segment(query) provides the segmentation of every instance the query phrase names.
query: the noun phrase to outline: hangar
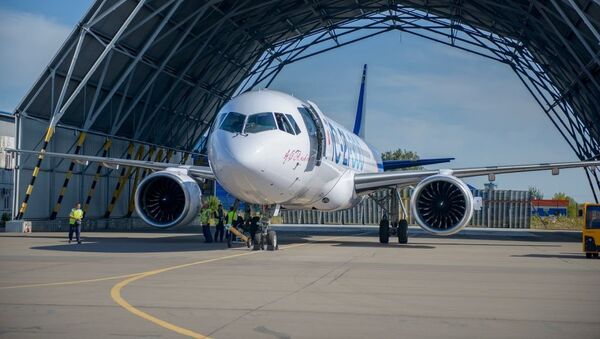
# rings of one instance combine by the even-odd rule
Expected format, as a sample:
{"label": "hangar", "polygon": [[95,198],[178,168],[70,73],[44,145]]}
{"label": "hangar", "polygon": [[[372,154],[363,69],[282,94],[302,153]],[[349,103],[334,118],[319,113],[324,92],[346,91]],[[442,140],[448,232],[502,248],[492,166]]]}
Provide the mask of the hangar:
{"label": "hangar", "polygon": [[[503,1],[431,0],[381,1],[319,0],[289,1],[96,0],[15,110],[18,148],[111,156],[181,163],[188,161],[192,152],[202,148],[202,138],[221,105],[236,94],[257,87],[267,87],[286,65],[348,44],[395,30],[409,33],[503,63],[513,70],[581,161],[600,155],[600,2],[596,0],[525,0]],[[145,172],[21,155],[16,172],[13,214],[16,218],[51,219],[64,216],[69,212],[61,206],[83,201],[86,212],[91,218],[130,217],[133,211],[132,191]],[[586,176],[597,201],[600,193],[599,169],[587,169]]]}

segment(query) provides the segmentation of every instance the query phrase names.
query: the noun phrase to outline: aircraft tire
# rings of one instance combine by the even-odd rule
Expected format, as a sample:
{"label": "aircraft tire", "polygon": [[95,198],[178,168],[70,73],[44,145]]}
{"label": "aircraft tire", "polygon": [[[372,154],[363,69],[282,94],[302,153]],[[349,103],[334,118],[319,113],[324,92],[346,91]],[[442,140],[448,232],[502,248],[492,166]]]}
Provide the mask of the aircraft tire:
{"label": "aircraft tire", "polygon": [[267,236],[267,250],[271,251],[279,249],[278,248],[278,243],[277,236],[275,231],[268,231]]}
{"label": "aircraft tire", "polygon": [[398,224],[397,232],[398,238],[398,243],[403,244],[407,244],[408,242],[408,223],[406,219],[401,219]]}
{"label": "aircraft tire", "polygon": [[592,253],[588,252],[586,252],[586,258],[592,258]]}
{"label": "aircraft tire", "polygon": [[389,222],[387,219],[383,219],[380,221],[379,230],[379,239],[380,243],[385,244],[389,243]]}
{"label": "aircraft tire", "polygon": [[254,237],[253,241],[253,245],[252,249],[253,251],[257,251],[263,249],[262,246],[261,235],[262,234],[257,232]]}

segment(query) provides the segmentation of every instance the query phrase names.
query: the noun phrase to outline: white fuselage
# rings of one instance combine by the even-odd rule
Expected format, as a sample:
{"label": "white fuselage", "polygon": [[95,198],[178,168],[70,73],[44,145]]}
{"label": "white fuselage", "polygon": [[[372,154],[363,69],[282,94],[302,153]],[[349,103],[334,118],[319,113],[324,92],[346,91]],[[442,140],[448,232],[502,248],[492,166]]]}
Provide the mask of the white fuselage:
{"label": "white fuselage", "polygon": [[270,90],[259,90],[245,93],[229,101],[218,113],[208,141],[208,157],[215,176],[220,184],[231,194],[246,202],[258,204],[281,204],[287,208],[333,210],[350,208],[360,202],[361,197],[356,194],[354,187],[354,174],[382,171],[381,155],[359,137],[324,115],[315,104],[302,101],[284,93]]}

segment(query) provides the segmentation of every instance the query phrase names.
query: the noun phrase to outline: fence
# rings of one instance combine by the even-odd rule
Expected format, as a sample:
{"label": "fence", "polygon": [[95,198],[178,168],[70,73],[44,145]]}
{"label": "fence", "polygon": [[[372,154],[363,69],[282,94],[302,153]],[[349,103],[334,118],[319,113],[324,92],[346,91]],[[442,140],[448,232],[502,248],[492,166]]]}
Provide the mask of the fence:
{"label": "fence", "polygon": [[[472,195],[482,197],[483,203],[482,209],[475,212],[468,226],[474,226],[496,228],[529,228],[531,215],[531,198],[528,191],[501,190],[474,190]],[[284,224],[341,224],[345,225],[360,224],[378,224],[383,214],[383,210],[371,198],[367,198],[354,208],[335,212],[325,212],[313,210],[284,210],[281,214]],[[409,223],[414,224],[410,209],[410,189],[403,189],[401,193],[402,200],[407,208]],[[384,192],[378,192],[375,197],[380,198],[384,197]]]}

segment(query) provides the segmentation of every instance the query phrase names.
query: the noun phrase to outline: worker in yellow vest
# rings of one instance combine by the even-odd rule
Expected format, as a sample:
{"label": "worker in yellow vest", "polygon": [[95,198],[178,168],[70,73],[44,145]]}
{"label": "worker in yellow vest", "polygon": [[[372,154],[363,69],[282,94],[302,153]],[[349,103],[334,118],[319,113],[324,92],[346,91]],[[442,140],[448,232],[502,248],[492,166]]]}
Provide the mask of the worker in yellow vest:
{"label": "worker in yellow vest", "polygon": [[225,228],[226,230],[226,238],[229,242],[229,240],[233,235],[229,230],[230,227],[235,225],[237,221],[237,214],[235,210],[233,205],[232,205],[227,213],[226,218]]}
{"label": "worker in yellow vest", "polygon": [[210,231],[210,220],[212,217],[212,211],[207,203],[202,204],[202,210],[200,216],[203,234],[205,239],[205,243],[213,243],[212,234]]}
{"label": "worker in yellow vest", "polygon": [[224,233],[225,227],[224,227],[226,220],[225,221],[226,214],[221,204],[219,204],[216,211],[212,212],[215,214],[213,216],[216,221],[216,229],[214,237],[214,241],[217,242],[223,242]]}
{"label": "worker in yellow vest", "polygon": [[71,211],[69,215],[69,243],[73,242],[72,241],[74,231],[76,235],[77,244],[81,244],[80,235],[83,216],[83,211],[82,211],[80,203],[77,203]]}

